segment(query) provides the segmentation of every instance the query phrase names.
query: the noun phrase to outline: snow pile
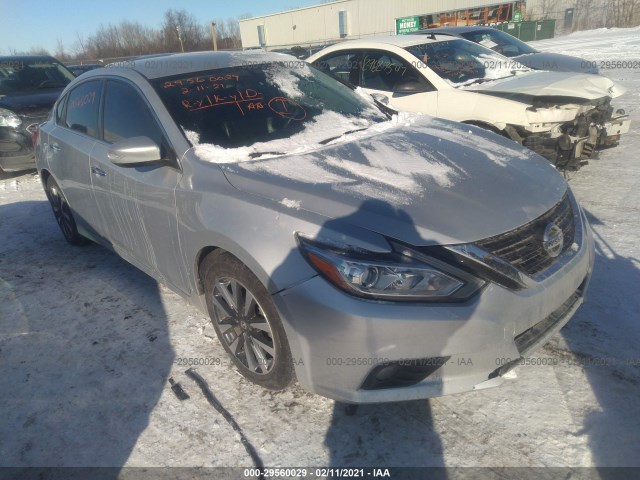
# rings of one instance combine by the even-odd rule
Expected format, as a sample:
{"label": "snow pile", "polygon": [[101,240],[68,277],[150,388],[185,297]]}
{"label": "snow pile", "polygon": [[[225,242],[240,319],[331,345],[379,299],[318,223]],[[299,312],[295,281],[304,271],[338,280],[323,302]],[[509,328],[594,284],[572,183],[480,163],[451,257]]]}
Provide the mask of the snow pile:
{"label": "snow pile", "polygon": [[184,130],[184,133],[186,137],[192,145],[198,145],[199,143],[200,136],[197,132],[189,130]]}
{"label": "snow pile", "polygon": [[295,71],[281,68],[278,64],[275,65],[270,68],[265,69],[265,75],[268,82],[275,86],[288,97],[293,98],[297,98],[301,97],[305,94],[298,88],[298,84],[301,78],[309,78],[313,77],[311,70],[307,64],[303,62],[297,62]]}

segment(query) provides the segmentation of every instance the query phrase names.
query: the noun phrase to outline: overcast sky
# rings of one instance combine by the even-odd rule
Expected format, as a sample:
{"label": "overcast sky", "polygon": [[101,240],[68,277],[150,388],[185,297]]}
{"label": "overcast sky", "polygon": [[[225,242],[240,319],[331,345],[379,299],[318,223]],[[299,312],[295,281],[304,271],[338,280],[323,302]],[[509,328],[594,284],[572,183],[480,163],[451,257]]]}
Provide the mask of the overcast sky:
{"label": "overcast sky", "polygon": [[101,24],[117,24],[124,20],[134,21],[150,27],[157,27],[161,24],[164,12],[169,9],[184,9],[196,16],[203,23],[207,23],[213,19],[236,17],[243,14],[258,16],[323,3],[320,0],[193,0],[186,2],[162,0],[0,0],[0,54],[9,54],[9,48],[27,52],[33,47],[43,47],[53,54],[59,38],[63,41],[66,51],[70,52],[80,34],[84,38],[93,34]]}

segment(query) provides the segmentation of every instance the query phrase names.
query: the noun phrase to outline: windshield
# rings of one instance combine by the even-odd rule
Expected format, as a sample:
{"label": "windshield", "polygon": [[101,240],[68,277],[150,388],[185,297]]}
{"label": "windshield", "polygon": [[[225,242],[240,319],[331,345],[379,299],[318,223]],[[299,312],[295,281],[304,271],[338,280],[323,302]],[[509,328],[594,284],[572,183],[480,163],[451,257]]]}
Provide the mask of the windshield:
{"label": "windshield", "polygon": [[18,57],[9,60],[5,57],[0,63],[1,70],[0,77],[0,94],[22,93],[52,88],[63,88],[75,78],[63,65],[57,62],[44,59],[27,59]]}
{"label": "windshield", "polygon": [[287,142],[273,140],[296,138],[298,143],[302,142],[319,143],[355,130],[360,130],[388,119],[373,104],[346,86],[308,65],[297,63],[293,69],[284,62],[263,64],[212,70],[156,79],[151,82],[175,121],[181,127],[192,144],[211,144],[225,148],[245,147],[260,143],[260,151],[271,153],[286,153]]}
{"label": "windshield", "polygon": [[512,76],[522,71],[529,71],[529,69],[518,63],[494,52],[480,45],[461,39],[454,39],[449,41],[435,42],[411,46],[406,49],[429,67],[439,76],[452,85],[458,87]]}
{"label": "windshield", "polygon": [[522,41],[507,33],[496,29],[482,29],[482,30],[466,32],[460,34],[466,39],[495,51],[507,57],[512,57],[526,54],[537,53],[537,51]]}

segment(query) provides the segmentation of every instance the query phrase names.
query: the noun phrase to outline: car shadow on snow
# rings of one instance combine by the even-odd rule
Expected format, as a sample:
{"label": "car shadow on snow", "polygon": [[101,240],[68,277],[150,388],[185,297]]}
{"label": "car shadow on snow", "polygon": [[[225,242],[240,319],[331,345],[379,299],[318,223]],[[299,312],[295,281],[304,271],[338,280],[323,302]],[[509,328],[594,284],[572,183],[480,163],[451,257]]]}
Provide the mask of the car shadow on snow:
{"label": "car shadow on snow", "polygon": [[[640,444],[640,355],[637,347],[640,343],[640,329],[637,322],[640,305],[638,290],[640,283],[640,260],[619,255],[595,227],[596,257],[593,275],[586,296],[587,300],[574,317],[561,332],[576,365],[580,365],[589,382],[592,393],[598,405],[585,414],[582,429],[572,434],[578,436],[587,435],[593,463],[600,467],[640,467],[638,448]],[[601,478],[615,477],[621,472],[600,470]],[[603,225],[598,218],[585,211],[592,226]],[[557,374],[563,375],[564,366]],[[560,356],[568,353],[559,350]]]}
{"label": "car shadow on snow", "polygon": [[[440,479],[448,478],[444,469],[443,446],[439,435],[435,430],[429,399],[410,401],[359,405],[356,410],[353,406],[335,402],[330,424],[324,441],[329,453],[329,468],[347,468],[353,466],[377,467],[381,468],[407,466],[405,467],[440,467],[429,471],[430,478]],[[369,200],[364,202],[358,210],[348,217],[326,222],[322,227],[329,231],[339,230],[339,224],[343,222],[357,225],[363,222],[360,217],[375,212],[386,218],[397,218],[418,236],[411,218],[405,211],[381,200]],[[384,351],[384,339],[370,337],[369,343],[372,358],[380,357],[380,351]],[[408,339],[413,333],[408,331],[407,335]],[[351,368],[348,366],[339,366],[338,368]]]}
{"label": "car shadow on snow", "polygon": [[[326,467],[333,468],[366,467],[386,468],[391,467],[444,467],[443,448],[440,437],[434,426],[429,399],[399,402],[363,404],[356,407],[339,402],[334,403],[323,443],[328,456]],[[404,232],[396,235],[412,238],[420,237],[411,218],[405,211],[383,200],[365,200],[352,214],[326,221],[319,232],[314,236],[319,241],[340,238],[340,232],[354,232],[348,226],[376,224],[371,218],[384,219]],[[345,325],[344,314],[336,318],[327,310],[315,320],[321,323],[324,331],[328,329],[337,342],[343,335],[354,336],[354,344],[363,344],[351,353],[355,357],[369,356],[373,360],[384,357],[384,352],[395,349],[394,341],[381,336],[380,331],[374,332],[375,319]],[[339,362],[331,363],[333,370],[329,371],[325,367],[333,357],[312,359],[322,364],[318,366],[308,366],[312,370],[318,367],[319,376],[328,375],[340,378],[341,371],[347,372],[352,366]],[[317,332],[310,326],[296,328],[295,321],[293,326],[302,343],[313,342]],[[296,263],[291,257],[301,255],[296,250],[278,267],[286,270]],[[438,468],[429,472],[430,478],[447,478],[445,468]],[[334,308],[340,311],[344,308],[353,308],[352,304],[336,305],[328,307],[308,307],[323,310]],[[414,333],[407,328],[406,338],[410,341]],[[433,391],[436,397],[440,391],[435,384]],[[362,355],[360,348],[369,353]],[[441,346],[446,350],[446,342]],[[363,300],[364,305],[371,304]]]}
{"label": "car shadow on snow", "polygon": [[[442,443],[439,435],[435,429],[429,399],[381,404],[364,404],[359,406],[354,415],[350,410],[350,406],[335,402],[330,424],[324,441],[330,455],[329,468],[371,467],[383,469],[393,467],[430,467],[427,477],[439,480],[447,479]],[[415,470],[416,478],[423,478],[425,470]],[[404,471],[402,478],[413,478],[407,474],[412,471]]]}
{"label": "car shadow on snow", "polygon": [[156,282],[108,250],[93,244],[83,247],[72,247],[65,242],[45,201],[28,201],[0,205],[0,386],[0,408],[4,415],[0,427],[0,466],[25,467],[92,466],[114,467],[113,479],[129,457],[165,387],[175,355],[169,342],[167,321]]}

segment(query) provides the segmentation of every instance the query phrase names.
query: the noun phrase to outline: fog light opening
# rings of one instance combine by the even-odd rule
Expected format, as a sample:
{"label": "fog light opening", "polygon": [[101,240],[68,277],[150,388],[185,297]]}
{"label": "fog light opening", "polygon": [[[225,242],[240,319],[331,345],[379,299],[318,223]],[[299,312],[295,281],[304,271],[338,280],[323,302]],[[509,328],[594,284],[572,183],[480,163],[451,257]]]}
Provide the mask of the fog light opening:
{"label": "fog light opening", "polygon": [[405,387],[414,385],[426,379],[447,363],[451,356],[445,357],[434,357],[419,359],[411,359],[395,361],[376,366],[370,372],[365,379],[361,387],[364,390],[373,390]]}

